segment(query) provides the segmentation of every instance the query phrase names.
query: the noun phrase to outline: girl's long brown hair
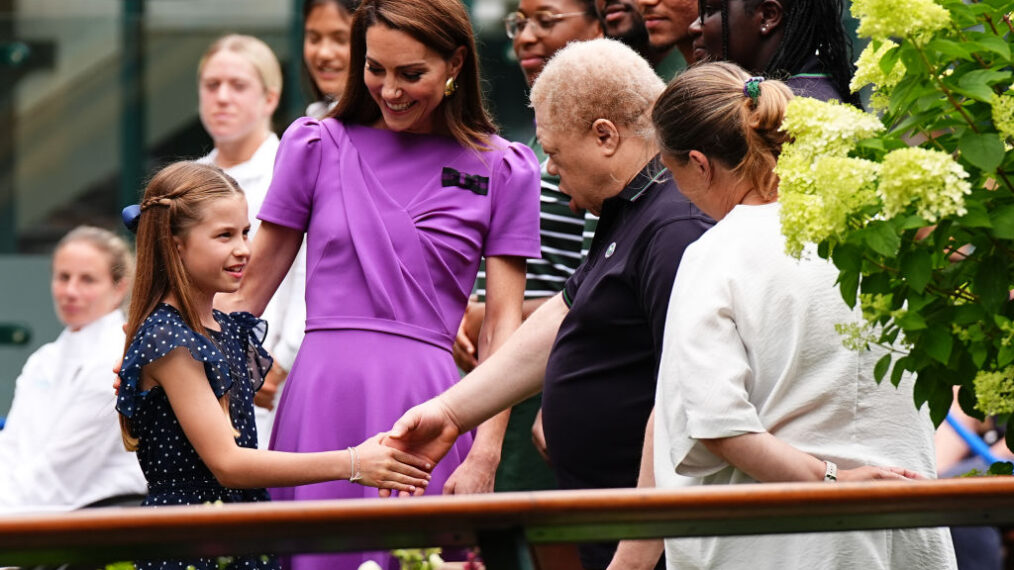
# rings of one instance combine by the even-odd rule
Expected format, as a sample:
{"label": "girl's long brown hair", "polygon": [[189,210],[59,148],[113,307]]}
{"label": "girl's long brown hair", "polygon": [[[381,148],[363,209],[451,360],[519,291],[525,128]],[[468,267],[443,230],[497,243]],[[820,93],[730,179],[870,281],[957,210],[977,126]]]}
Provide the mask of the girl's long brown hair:
{"label": "girl's long brown hair", "polygon": [[[194,304],[191,280],[183,264],[173,238],[183,237],[190,228],[201,221],[203,209],[208,202],[242,193],[237,183],[217,167],[186,161],[169,164],[157,173],[148,184],[141,202],[141,213],[138,224],[136,246],[137,268],[127,317],[125,353],[144,321],[166,297],[172,294],[179,304],[178,308],[186,325],[198,335],[204,330],[199,313]],[[120,415],[120,424],[125,447],[129,450],[136,450],[138,442],[131,429],[130,418]]]}

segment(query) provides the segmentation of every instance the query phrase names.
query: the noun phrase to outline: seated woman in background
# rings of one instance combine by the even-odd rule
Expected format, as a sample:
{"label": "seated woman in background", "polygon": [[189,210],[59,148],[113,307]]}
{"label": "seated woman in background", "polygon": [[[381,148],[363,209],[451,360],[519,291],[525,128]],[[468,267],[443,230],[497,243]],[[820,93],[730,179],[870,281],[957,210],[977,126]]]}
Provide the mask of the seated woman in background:
{"label": "seated woman in background", "polygon": [[[279,145],[279,138],[271,129],[271,118],[278,104],[282,88],[282,72],[279,62],[269,46],[255,37],[233,34],[220,37],[207,49],[198,66],[199,111],[202,124],[214,143],[214,150],[197,162],[218,166],[237,181],[248,200],[252,239],[260,226],[255,216],[263,202],[272,179],[274,161]],[[270,324],[264,346],[274,359],[274,364],[257,396],[256,415],[259,447],[267,448],[274,420],[274,408],[279,388],[291,368],[302,340],[306,314],[304,297],[306,256],[303,244],[261,317]]]}
{"label": "seated woman in background", "polygon": [[120,308],[132,281],[133,261],[126,243],[110,231],[82,225],[70,232],[59,242],[53,256],[51,286],[56,314],[65,328],[55,341],[43,346],[30,356],[17,380],[14,398],[4,430],[0,431],[0,513],[74,509],[98,503],[115,503],[119,499],[139,503],[147,488],[135,456],[124,450],[119,433],[114,393],[111,388],[115,376],[112,371],[124,345],[123,318]]}
{"label": "seated woman in background", "polygon": [[[762,81],[730,63],[710,63],[693,68],[673,81],[655,104],[653,118],[664,161],[687,198],[719,222],[685,251],[673,288],[667,315],[656,399],[655,480],[662,487],[673,472],[693,478],[696,485],[802,481],[825,482],[935,477],[933,427],[926,410],[914,407],[911,377],[898,386],[874,381],[873,368],[884,349],[856,352],[844,347],[834,325],[863,319],[858,307],[853,311],[842,301],[836,284],[837,268],[813,254],[800,260],[787,256],[779,219],[778,180],[772,171],[786,134],[779,129],[792,92],[779,81]],[[955,568],[955,560],[946,528],[666,540],[666,557],[670,568]]]}

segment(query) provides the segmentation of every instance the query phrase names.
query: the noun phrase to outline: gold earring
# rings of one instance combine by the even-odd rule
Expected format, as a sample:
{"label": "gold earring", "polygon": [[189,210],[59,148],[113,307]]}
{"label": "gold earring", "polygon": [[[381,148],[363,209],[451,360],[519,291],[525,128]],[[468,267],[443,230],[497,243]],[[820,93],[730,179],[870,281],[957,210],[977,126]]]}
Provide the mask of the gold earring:
{"label": "gold earring", "polygon": [[456,91],[458,86],[454,77],[449,77],[445,83],[445,87],[444,92],[445,97],[451,97]]}

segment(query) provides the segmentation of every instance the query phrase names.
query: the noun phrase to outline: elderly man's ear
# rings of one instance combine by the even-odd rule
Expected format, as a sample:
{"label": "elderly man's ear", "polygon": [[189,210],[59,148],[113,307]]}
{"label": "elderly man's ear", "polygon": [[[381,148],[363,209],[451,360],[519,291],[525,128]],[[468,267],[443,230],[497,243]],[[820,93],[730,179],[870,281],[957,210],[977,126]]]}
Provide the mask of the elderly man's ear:
{"label": "elderly man's ear", "polygon": [[620,134],[617,128],[613,122],[607,119],[600,118],[594,121],[591,128],[596,140],[599,149],[602,150],[604,156],[612,156],[616,151],[620,143]]}

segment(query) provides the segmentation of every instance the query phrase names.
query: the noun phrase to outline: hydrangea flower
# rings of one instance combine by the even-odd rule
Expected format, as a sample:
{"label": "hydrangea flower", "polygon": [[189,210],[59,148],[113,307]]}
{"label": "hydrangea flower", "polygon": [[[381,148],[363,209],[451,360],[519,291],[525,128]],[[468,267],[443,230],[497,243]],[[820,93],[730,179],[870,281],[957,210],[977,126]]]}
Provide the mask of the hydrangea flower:
{"label": "hydrangea flower", "polygon": [[876,203],[874,187],[878,167],[876,163],[847,157],[859,140],[872,136],[884,128],[879,119],[854,107],[834,102],[824,102],[798,96],[789,103],[781,128],[793,136],[792,142],[784,146],[775,170],[779,180],[782,231],[786,238],[786,252],[799,258],[806,242],[818,242],[847,230],[850,216],[865,206]]}
{"label": "hydrangea flower", "polygon": [[885,40],[892,37],[899,38],[909,37],[919,39],[924,39],[936,32],[949,26],[951,21],[949,12],[932,0],[853,0],[851,7],[851,14],[861,21],[857,33],[861,36],[879,40]]}
{"label": "hydrangea flower", "polygon": [[976,408],[988,415],[1010,414],[1014,412],[1014,367],[1008,367],[1001,371],[980,371],[973,380],[977,401]]}
{"label": "hydrangea flower", "polygon": [[793,137],[793,142],[789,146],[793,152],[803,152],[813,159],[825,155],[845,156],[853,149],[858,141],[870,137],[884,129],[883,125],[877,117],[852,106],[835,101],[824,102],[806,97],[795,97],[789,102],[781,128]]}
{"label": "hydrangea flower", "polygon": [[971,193],[971,186],[967,179],[969,175],[949,154],[935,150],[912,147],[892,151],[885,156],[881,166],[878,194],[883,202],[885,217],[893,217],[914,202],[920,217],[932,223],[943,217],[954,214],[961,215],[965,213],[964,196]]}
{"label": "hydrangea flower", "polygon": [[857,92],[867,85],[873,85],[873,92],[870,99],[870,106],[877,110],[883,110],[887,108],[891,90],[905,77],[906,67],[900,60],[896,61],[889,73],[885,74],[881,68],[880,62],[886,53],[899,45],[892,41],[886,40],[882,42],[873,41],[869,43],[860,55],[856,63],[857,69],[850,83],[851,92]]}
{"label": "hydrangea flower", "polygon": [[993,95],[991,101],[993,122],[997,129],[1004,138],[1010,139],[1014,139],[1014,85],[1001,95]]}

